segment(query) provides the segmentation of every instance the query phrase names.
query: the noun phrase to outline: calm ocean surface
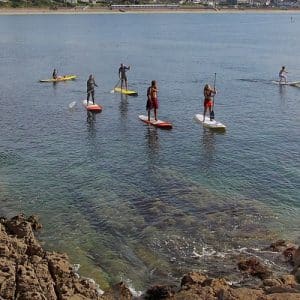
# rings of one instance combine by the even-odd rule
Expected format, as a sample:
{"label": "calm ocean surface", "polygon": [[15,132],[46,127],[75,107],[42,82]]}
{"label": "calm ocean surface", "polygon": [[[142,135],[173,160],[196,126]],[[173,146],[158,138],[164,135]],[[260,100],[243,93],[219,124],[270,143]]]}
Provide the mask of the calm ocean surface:
{"label": "calm ocean surface", "polygon": [[[12,216],[20,212],[39,215],[45,227],[40,236],[48,249],[67,251],[73,262],[81,265],[81,274],[96,278],[102,288],[121,279],[140,290],[155,282],[174,282],[189,269],[205,271],[209,274],[236,279],[233,253],[255,251],[276,238],[299,239],[300,213],[299,189],[300,183],[300,87],[280,87],[272,83],[282,65],[286,65],[290,81],[300,80],[300,14],[293,15],[294,23],[290,22],[291,14],[278,14],[149,14],[0,16],[0,209],[1,215]],[[193,120],[194,113],[202,112],[202,90],[205,83],[213,84],[215,71],[217,75],[216,119],[227,125],[227,133],[221,134],[206,130]],[[173,131],[162,131],[145,125],[137,119],[139,114],[145,114],[146,89],[152,79],[158,81],[160,105],[159,118],[174,122]],[[86,80],[92,72],[99,86],[96,90],[96,99],[104,108],[102,113],[90,118],[80,103],[85,98]],[[120,62],[132,65],[128,75],[130,87],[140,93],[136,99],[109,93],[118,80],[117,73]],[[38,79],[49,78],[56,67],[60,74],[78,74],[78,81],[55,84],[39,84]],[[69,103],[77,101],[76,109],[69,111]]]}

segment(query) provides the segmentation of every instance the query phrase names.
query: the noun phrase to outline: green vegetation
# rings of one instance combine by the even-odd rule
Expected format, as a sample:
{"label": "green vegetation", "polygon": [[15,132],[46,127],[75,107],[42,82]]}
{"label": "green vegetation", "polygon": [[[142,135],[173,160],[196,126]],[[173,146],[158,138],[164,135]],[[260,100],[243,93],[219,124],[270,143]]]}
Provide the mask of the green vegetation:
{"label": "green vegetation", "polygon": [[0,8],[25,8],[29,7],[38,8],[44,8],[57,9],[63,7],[73,7],[74,5],[69,3],[65,3],[60,1],[44,0],[9,0],[5,2],[0,1]]}

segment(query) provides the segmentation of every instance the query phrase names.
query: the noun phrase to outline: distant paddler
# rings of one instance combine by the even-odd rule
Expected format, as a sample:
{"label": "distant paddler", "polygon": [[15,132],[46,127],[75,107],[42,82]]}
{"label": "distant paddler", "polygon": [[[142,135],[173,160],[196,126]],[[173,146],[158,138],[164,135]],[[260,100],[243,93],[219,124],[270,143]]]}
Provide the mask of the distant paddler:
{"label": "distant paddler", "polygon": [[204,95],[204,109],[203,118],[203,122],[205,121],[205,117],[207,110],[208,108],[209,110],[210,116],[211,116],[213,104],[213,98],[216,94],[216,90],[213,88],[208,84],[206,84],[203,91]]}
{"label": "distant paddler", "polygon": [[59,78],[58,77],[58,73],[56,69],[54,69],[52,74],[52,78],[55,79]]}
{"label": "distant paddler", "polygon": [[118,73],[119,73],[119,77],[121,81],[121,91],[123,88],[123,83],[125,83],[125,87],[127,91],[128,90],[127,79],[126,73],[129,69],[130,71],[130,66],[126,66],[122,63],[121,63]]}
{"label": "distant paddler", "polygon": [[88,79],[87,82],[87,107],[89,103],[89,99],[91,95],[92,97],[93,104],[95,104],[94,95],[94,90],[95,86],[98,87],[98,86],[95,82],[94,76],[91,74]]}
{"label": "distant paddler", "polygon": [[282,83],[284,80],[284,83],[287,83],[287,73],[288,73],[285,68],[285,66],[282,66],[282,67],[279,73],[279,83]]}

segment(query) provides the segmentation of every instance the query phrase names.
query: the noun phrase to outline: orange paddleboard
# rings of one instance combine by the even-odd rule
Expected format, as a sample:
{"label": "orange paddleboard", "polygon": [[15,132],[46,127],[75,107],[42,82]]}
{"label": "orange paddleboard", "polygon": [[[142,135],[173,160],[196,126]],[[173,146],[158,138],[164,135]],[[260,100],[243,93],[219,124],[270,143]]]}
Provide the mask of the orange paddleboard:
{"label": "orange paddleboard", "polygon": [[97,104],[93,104],[93,102],[89,101],[87,104],[87,100],[83,100],[83,104],[84,106],[87,110],[88,111],[96,113],[98,113],[102,111],[102,106],[101,106]]}
{"label": "orange paddleboard", "polygon": [[144,122],[144,123],[149,124],[162,129],[172,129],[173,126],[172,123],[160,120],[157,120],[157,122],[154,118],[150,118],[150,121],[148,121],[148,117],[144,115],[139,115],[139,119]]}

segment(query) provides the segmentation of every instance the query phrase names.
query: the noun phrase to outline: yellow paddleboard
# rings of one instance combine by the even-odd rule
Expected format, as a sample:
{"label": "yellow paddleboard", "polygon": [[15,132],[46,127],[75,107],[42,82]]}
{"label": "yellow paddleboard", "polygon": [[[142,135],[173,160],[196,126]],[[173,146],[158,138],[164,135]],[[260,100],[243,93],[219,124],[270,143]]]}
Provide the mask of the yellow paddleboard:
{"label": "yellow paddleboard", "polygon": [[122,89],[119,87],[115,88],[114,89],[115,93],[116,92],[130,96],[138,96],[138,93],[136,91],[132,90],[127,90],[124,88]]}
{"label": "yellow paddleboard", "polygon": [[75,75],[66,75],[62,76],[58,76],[56,79],[51,78],[53,79],[50,79],[40,80],[40,82],[57,82],[64,81],[73,80],[77,78],[77,76]]}

